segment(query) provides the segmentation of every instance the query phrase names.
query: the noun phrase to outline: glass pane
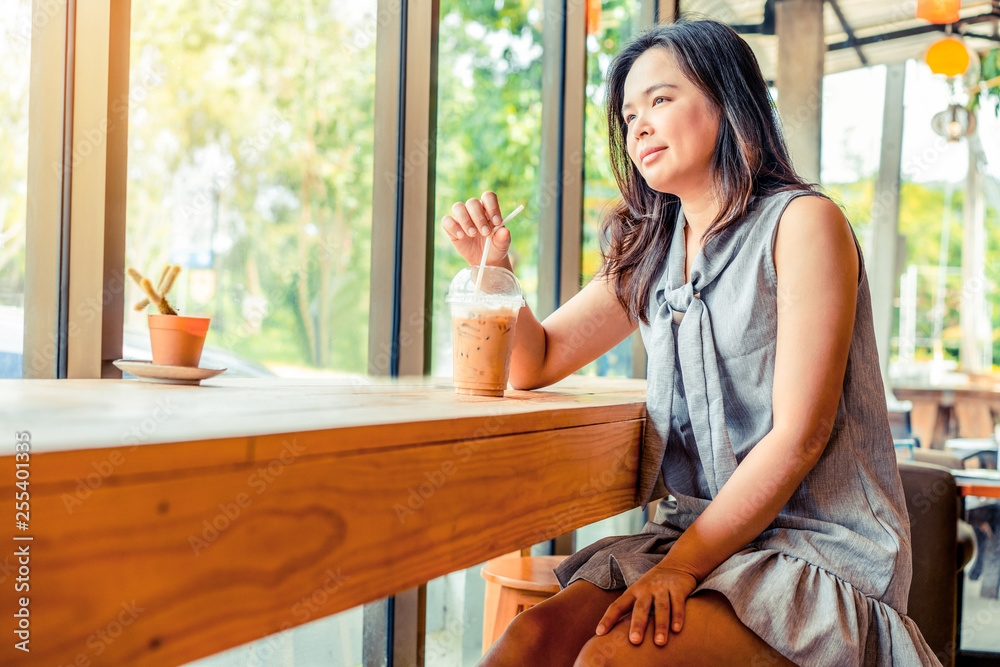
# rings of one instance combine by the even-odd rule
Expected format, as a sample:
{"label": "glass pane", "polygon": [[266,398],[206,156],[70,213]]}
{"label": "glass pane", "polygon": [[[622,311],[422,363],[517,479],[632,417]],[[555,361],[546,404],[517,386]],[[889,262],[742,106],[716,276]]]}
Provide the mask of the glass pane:
{"label": "glass pane", "polygon": [[452,573],[428,582],[426,593],[425,665],[437,667],[474,667],[482,656],[482,644],[485,589],[485,582],[480,573],[482,564]]}
{"label": "glass pane", "polygon": [[[301,625],[286,631],[187,664],[191,667],[302,667],[312,665],[322,665],[326,667],[360,667],[362,663],[362,633],[363,607],[357,607],[346,611]],[[299,610],[299,614],[308,612],[309,606],[307,602]]]}
{"label": "glass pane", "polygon": [[439,222],[455,202],[479,196],[488,189],[496,192],[505,215],[522,203],[526,209],[508,225],[512,236],[511,258],[529,306],[537,309],[539,174],[541,138],[542,0],[499,3],[467,3],[456,0],[442,0],[440,7],[437,141],[435,195],[435,250],[433,282],[432,375],[450,376],[452,367],[451,322],[444,300],[450,281],[465,264],[441,230]]}
{"label": "glass pane", "polygon": [[899,307],[895,312],[890,357],[892,364],[890,375],[902,384],[906,381],[936,379],[957,367],[961,333],[959,311],[963,304],[963,287],[961,278],[964,186],[968,165],[968,141],[948,143],[931,129],[931,118],[946,107],[950,98],[950,88],[943,78],[932,74],[925,64],[909,61],[905,72],[904,111],[899,222],[899,232],[905,239],[906,264],[900,284]]}
{"label": "glass pane", "polygon": [[[364,372],[366,368],[373,168],[376,0],[339,0],[320,5],[300,0],[288,0],[279,7],[263,0],[208,3],[146,0],[133,3],[132,23],[126,262],[156,282],[165,264],[179,264],[183,269],[168,297],[181,314],[212,317],[203,363],[228,366],[228,375],[292,376]],[[130,280],[126,303],[125,356],[149,357],[145,313],[132,308],[144,295]]]}
{"label": "glass pane", "polygon": [[[608,68],[615,55],[638,30],[639,3],[635,0],[602,0],[598,17],[591,17],[587,27],[592,31],[586,37],[587,79],[585,94],[585,168],[581,270],[581,285],[587,285],[600,266],[600,223],[606,212],[613,208],[621,196],[611,170],[605,100],[605,81]],[[603,376],[630,377],[632,370],[632,341],[631,336],[592,363],[580,370],[579,374]]]}
{"label": "glass pane", "polygon": [[[876,66],[827,75],[823,78],[823,100],[821,156],[821,178],[824,189],[842,207],[856,234],[863,249],[868,245],[875,183],[879,167],[885,92],[886,70],[884,66]],[[864,91],[860,97],[856,91]]]}
{"label": "glass pane", "polygon": [[997,553],[1000,549],[1000,538],[996,535],[1000,529],[1000,505],[996,499],[970,497],[965,500],[968,521],[976,532],[977,547],[974,559],[966,566],[963,579],[961,621],[959,646],[962,651],[977,651],[1000,653],[1000,602],[997,598],[997,579],[1000,562],[997,558]]}
{"label": "glass pane", "polygon": [[24,319],[25,239],[27,181],[29,72],[31,25],[31,2],[22,0],[0,13],[0,31],[6,36],[0,42],[0,59],[4,64],[4,85],[0,86],[0,378],[21,378]]}

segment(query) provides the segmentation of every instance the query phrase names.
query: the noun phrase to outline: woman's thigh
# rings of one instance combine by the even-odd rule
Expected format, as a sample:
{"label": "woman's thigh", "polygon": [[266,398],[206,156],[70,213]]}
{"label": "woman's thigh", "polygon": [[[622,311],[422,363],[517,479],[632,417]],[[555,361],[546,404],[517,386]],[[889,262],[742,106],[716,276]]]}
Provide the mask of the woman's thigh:
{"label": "woman's thigh", "polygon": [[680,633],[670,632],[666,646],[657,646],[653,641],[652,615],[641,645],[635,646],[627,639],[632,616],[623,617],[608,634],[588,640],[578,656],[575,667],[609,667],[624,665],[631,667],[681,665],[773,667],[795,665],[768,645],[739,620],[725,596],[717,592],[706,590],[687,599],[684,624]]}
{"label": "woman's thigh", "polygon": [[606,591],[591,583],[582,580],[578,580],[552,597],[519,614],[480,662],[480,667],[508,665],[515,666],[531,665],[539,667],[558,666],[572,667],[583,645],[595,635],[595,629],[610,604],[622,594],[623,590]]}

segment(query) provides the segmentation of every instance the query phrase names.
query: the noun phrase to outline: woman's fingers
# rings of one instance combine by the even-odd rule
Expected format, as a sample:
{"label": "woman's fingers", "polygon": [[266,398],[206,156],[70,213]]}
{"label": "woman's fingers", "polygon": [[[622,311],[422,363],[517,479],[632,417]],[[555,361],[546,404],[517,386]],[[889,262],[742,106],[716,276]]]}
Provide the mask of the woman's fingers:
{"label": "woman's fingers", "polygon": [[462,229],[461,225],[451,216],[446,215],[442,219],[441,226],[451,239],[455,239],[456,240],[464,238],[465,234]]}
{"label": "woman's fingers", "polygon": [[511,239],[509,230],[504,227],[498,229],[494,232],[489,253],[488,261],[493,261],[497,262],[502,261],[509,249]]}
{"label": "woman's fingers", "polygon": [[499,226],[503,219],[497,196],[493,191],[485,191],[480,199],[485,211],[485,215],[493,227]]}
{"label": "woman's fingers", "polygon": [[667,642],[669,636],[670,616],[670,597],[661,595],[654,598],[653,604],[654,628],[654,640],[657,645],[664,646]]}
{"label": "woman's fingers", "polygon": [[609,606],[604,615],[600,621],[596,630],[596,635],[603,635],[608,631],[626,614],[632,609],[635,604],[635,597],[626,591],[625,593]]}
{"label": "woman's fingers", "polygon": [[452,214],[466,234],[471,237],[477,235],[477,229],[471,218],[467,209],[466,205],[461,202],[456,202],[452,207]]}
{"label": "woman's fingers", "polygon": [[652,599],[641,597],[636,600],[632,610],[631,625],[629,633],[629,639],[633,644],[637,645],[641,644],[648,620]]}
{"label": "woman's fingers", "polygon": [[682,595],[677,593],[671,592],[670,598],[671,604],[672,629],[674,633],[680,632],[684,624],[685,608],[686,598]]}
{"label": "woman's fingers", "polygon": [[471,198],[466,203],[466,208],[473,222],[479,231],[484,236],[488,236],[492,230],[492,227],[488,221],[485,211],[481,202],[475,198]]}

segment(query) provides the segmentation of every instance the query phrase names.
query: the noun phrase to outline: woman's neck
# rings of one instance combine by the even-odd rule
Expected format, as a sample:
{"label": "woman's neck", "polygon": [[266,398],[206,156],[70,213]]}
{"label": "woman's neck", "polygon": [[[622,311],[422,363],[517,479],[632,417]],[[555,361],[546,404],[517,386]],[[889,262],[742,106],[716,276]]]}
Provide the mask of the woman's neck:
{"label": "woman's neck", "polygon": [[700,247],[702,237],[719,214],[720,204],[716,198],[710,193],[705,192],[695,196],[689,197],[680,196],[681,205],[685,219],[690,229],[689,239],[696,238]]}

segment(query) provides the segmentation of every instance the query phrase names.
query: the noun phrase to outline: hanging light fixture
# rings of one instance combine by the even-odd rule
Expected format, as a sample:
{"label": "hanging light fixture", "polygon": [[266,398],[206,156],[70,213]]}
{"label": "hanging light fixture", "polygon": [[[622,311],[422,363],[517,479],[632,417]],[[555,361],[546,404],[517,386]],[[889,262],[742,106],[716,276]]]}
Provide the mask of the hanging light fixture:
{"label": "hanging light fixture", "polygon": [[916,14],[916,18],[926,20],[932,23],[939,24],[948,24],[957,22],[960,18],[959,11],[961,4],[961,0],[918,0]]}
{"label": "hanging light fixture", "polygon": [[925,59],[932,72],[949,76],[962,75],[970,64],[970,56],[964,44],[958,39],[946,37],[933,44],[926,53]]}
{"label": "hanging light fixture", "polygon": [[975,116],[963,106],[956,104],[951,104],[947,109],[935,115],[932,119],[931,125],[934,132],[952,142],[957,142],[961,137],[970,135],[975,129],[976,125]]}

